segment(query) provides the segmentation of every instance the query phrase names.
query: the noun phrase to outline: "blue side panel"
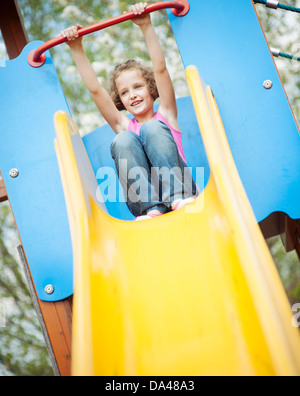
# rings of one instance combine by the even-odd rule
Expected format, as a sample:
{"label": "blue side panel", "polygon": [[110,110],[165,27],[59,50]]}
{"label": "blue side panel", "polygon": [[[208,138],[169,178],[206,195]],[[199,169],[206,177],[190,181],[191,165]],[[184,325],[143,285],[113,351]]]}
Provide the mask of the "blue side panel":
{"label": "blue side panel", "polygon": [[[193,107],[191,97],[179,99],[177,103],[179,112],[178,120],[183,136],[183,145],[188,164],[193,170],[193,175],[196,181],[196,176],[199,175],[197,182],[200,189],[205,187],[209,179],[210,173],[208,162]],[[83,137],[83,141],[90,159],[95,175],[99,174],[98,170],[103,167],[113,168],[116,173],[115,166],[110,154],[110,145],[115,136],[110,126],[106,125],[97,129],[93,132]],[[133,216],[129,211],[126,204],[122,202],[123,192],[118,185],[117,192],[117,197],[121,196],[121,199],[106,202],[107,209],[110,215],[119,219],[128,220],[132,220]],[[98,179],[98,183],[101,189],[102,184],[106,185],[104,177],[103,179]],[[197,168],[204,168],[204,180],[201,180],[202,171],[197,172]],[[102,194],[104,197],[106,192],[102,190]]]}
{"label": "blue side panel", "polygon": [[[292,218],[300,218],[300,139],[299,132],[267,44],[262,31],[251,0],[190,0],[190,12],[183,18],[175,17],[170,11],[168,13],[177,43],[185,66],[196,65],[204,81],[211,86],[217,101],[224,124],[230,146],[242,181],[258,221],[262,220],[275,211],[285,212]],[[267,91],[263,86],[264,80],[272,80],[273,88]]]}
{"label": "blue side panel", "polygon": [[[41,42],[33,42],[26,47],[21,56],[14,60],[6,62],[5,67],[0,67],[0,101],[1,105],[0,120],[0,166],[16,221],[39,298],[45,301],[57,301],[68,297],[73,294],[72,249],[67,215],[61,181],[54,146],[55,133],[53,119],[54,113],[60,109],[69,112],[68,107],[49,53],[47,53],[47,60],[45,66],[35,69],[28,65],[27,58],[28,53],[39,46]],[[20,172],[18,177],[14,179],[10,177],[9,173],[12,168],[17,168]],[[49,284],[55,286],[53,295],[47,295],[44,289]]]}

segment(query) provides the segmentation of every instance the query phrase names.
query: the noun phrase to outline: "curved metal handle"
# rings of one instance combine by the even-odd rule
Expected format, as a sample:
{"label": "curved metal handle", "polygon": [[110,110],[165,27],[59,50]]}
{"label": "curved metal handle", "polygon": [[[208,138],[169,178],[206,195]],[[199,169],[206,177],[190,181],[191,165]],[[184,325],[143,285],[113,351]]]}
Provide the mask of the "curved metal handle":
{"label": "curved metal handle", "polygon": [[[40,67],[45,63],[46,59],[45,52],[50,49],[56,46],[69,41],[64,37],[57,37],[48,41],[35,50],[31,51],[28,56],[28,63],[33,67]],[[178,0],[176,1],[167,1],[149,5],[145,8],[144,14],[148,14],[153,12],[159,10],[170,8],[175,16],[184,16],[189,12],[190,6],[187,0]],[[80,37],[87,35],[106,28],[120,23],[140,17],[140,15],[136,15],[132,12],[128,12],[121,15],[78,30],[79,36]]]}

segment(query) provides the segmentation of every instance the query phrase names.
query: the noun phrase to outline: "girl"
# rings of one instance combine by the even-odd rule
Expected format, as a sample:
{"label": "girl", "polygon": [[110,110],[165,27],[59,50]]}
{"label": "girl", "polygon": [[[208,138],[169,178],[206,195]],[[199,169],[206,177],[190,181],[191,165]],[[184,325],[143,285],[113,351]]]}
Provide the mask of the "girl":
{"label": "girl", "polygon": [[[82,40],[78,34],[79,25],[65,30],[60,34],[68,39],[68,43],[82,78],[90,92],[100,112],[117,135],[111,146],[111,154],[115,162],[118,175],[126,196],[126,200],[129,210],[140,220],[146,220],[180,208],[194,200],[197,194],[197,188],[186,162],[182,146],[182,137],[177,120],[177,109],[174,89],[166,65],[165,58],[151,22],[150,14],[142,15],[148,3],[139,3],[130,7],[135,15],[141,15],[132,21],[142,30],[153,66],[153,70],[148,69],[135,60],[130,60],[116,67],[110,78],[111,86],[111,97],[100,84],[94,71],[82,47]],[[159,96],[160,100],[158,111],[154,112],[154,102]],[[130,120],[121,110],[126,110],[135,117]],[[139,176],[137,189],[136,176]]]}

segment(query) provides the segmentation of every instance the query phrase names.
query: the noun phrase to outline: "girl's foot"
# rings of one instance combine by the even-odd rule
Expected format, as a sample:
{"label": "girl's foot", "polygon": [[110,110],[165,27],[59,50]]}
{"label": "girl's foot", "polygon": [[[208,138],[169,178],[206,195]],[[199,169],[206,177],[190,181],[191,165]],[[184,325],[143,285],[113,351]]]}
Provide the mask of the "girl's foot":
{"label": "girl's foot", "polygon": [[164,214],[158,210],[152,210],[148,212],[147,215],[152,217],[156,217]]}
{"label": "girl's foot", "polygon": [[171,206],[173,211],[174,211],[178,210],[191,203],[193,203],[196,198],[194,197],[190,197],[190,198],[175,200],[172,204]]}
{"label": "girl's foot", "polygon": [[134,220],[137,221],[149,220],[155,217],[157,217],[162,215],[164,214],[157,210],[152,210],[147,213],[147,215],[139,216]]}
{"label": "girl's foot", "polygon": [[135,221],[139,221],[148,220],[152,219],[152,217],[147,215],[141,215],[143,216],[139,216],[135,218]]}

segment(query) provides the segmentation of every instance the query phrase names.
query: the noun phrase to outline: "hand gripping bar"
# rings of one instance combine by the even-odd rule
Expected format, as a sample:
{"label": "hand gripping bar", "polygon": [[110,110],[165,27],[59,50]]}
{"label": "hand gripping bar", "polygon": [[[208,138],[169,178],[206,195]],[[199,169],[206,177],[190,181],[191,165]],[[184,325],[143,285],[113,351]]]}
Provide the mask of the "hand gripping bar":
{"label": "hand gripping bar", "polygon": [[[54,47],[63,43],[67,42],[67,38],[63,37],[57,37],[48,41],[35,50],[31,51],[28,56],[28,63],[33,67],[41,67],[45,63],[46,59],[45,52],[50,49]],[[179,17],[186,15],[189,12],[190,6],[187,0],[177,0],[175,1],[169,1],[161,2],[149,5],[145,9],[144,14],[148,14],[159,10],[171,8],[172,13]],[[140,15],[136,15],[132,12],[128,12],[123,14],[87,27],[82,28],[78,30],[79,36],[80,37],[87,35],[106,28],[120,23],[140,17]]]}

